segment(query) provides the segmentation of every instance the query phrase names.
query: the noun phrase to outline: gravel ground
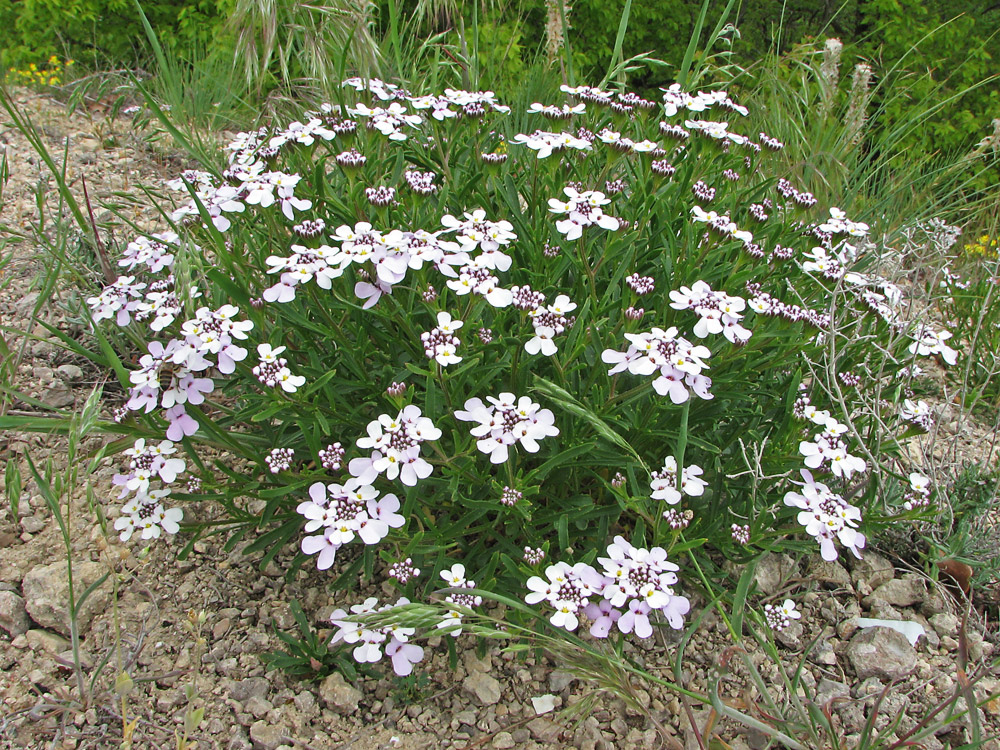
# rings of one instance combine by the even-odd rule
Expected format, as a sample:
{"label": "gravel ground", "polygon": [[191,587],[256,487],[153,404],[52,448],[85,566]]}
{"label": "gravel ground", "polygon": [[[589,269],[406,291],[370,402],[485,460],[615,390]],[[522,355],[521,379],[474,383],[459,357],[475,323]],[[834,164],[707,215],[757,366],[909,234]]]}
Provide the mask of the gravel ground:
{"label": "gravel ground", "polygon": [[[122,714],[136,721],[135,748],[173,747],[191,698],[206,711],[192,738],[199,748],[654,748],[700,748],[691,720],[736,748],[764,748],[765,735],[716,717],[709,709],[687,712],[674,694],[650,684],[632,686],[636,707],[590,686],[547,656],[503,653],[501,643],[479,653],[470,639],[460,639],[457,668],[431,638],[433,657],[419,666],[423,681],[368,677],[351,684],[335,674],[320,682],[301,681],[264,668],[260,655],[281,645],[274,632],[294,629],[290,603],[296,600],[317,627],[324,628],[331,609],[389,593],[363,587],[348,601],[329,593],[330,574],[305,567],[289,582],[283,576],[293,555],[281,554],[261,572],[255,557],[223,549],[221,540],[199,540],[188,560],[177,561],[178,538],[154,545],[147,555],[102,535],[83,497],[75,497],[70,510],[76,590],[113,570],[114,578],[97,587],[79,614],[84,672],[93,687],[81,703],[73,672],[66,602],[66,562],[59,530],[35,484],[26,482],[17,516],[0,512],[0,747],[118,748],[122,737]],[[850,569],[812,557],[764,556],[756,573],[759,602],[796,598],[804,617],[777,635],[785,668],[793,673],[802,661],[802,689],[821,704],[837,697],[832,714],[850,746],[886,685],[899,680],[882,703],[877,729],[902,712],[904,728],[954,689],[959,672],[961,610],[950,592],[872,552]],[[45,404],[78,410],[103,373],[56,345],[40,322],[46,322],[75,338],[85,333],[65,317],[69,291],[41,300],[34,282],[43,261],[30,239],[13,243],[14,261],[0,274],[0,318],[5,326],[31,331],[36,338],[5,337],[20,357],[14,386]],[[84,178],[94,202],[177,171],[177,161],[130,136],[130,123],[92,114],[69,116],[59,102],[21,91],[16,98],[38,124],[50,148],[59,154],[70,137],[69,181],[80,195]],[[37,190],[55,206],[51,177],[18,132],[0,127],[0,145],[12,166],[0,221],[19,232],[38,224]],[[687,645],[682,677],[685,688],[703,692],[731,642],[724,623],[710,612]],[[9,433],[0,436],[0,462],[17,461],[24,476],[29,476],[26,457],[65,466],[66,442],[46,436]],[[651,673],[672,679],[678,640],[629,643],[627,654]],[[721,692],[736,709],[754,705],[760,697],[744,666],[733,658]],[[974,617],[967,636],[968,672],[991,660],[997,636]],[[917,622],[926,631],[915,647],[893,630],[857,628],[858,616]],[[923,741],[930,750],[968,742],[968,718]],[[776,665],[757,650],[748,654],[776,699],[785,693]],[[100,498],[109,497],[114,466],[108,460],[89,480]],[[995,738],[1000,727],[1000,699],[980,709],[986,735]],[[115,676],[124,667],[134,682],[123,699],[114,692]],[[976,687],[980,698],[1000,689],[995,671]],[[212,519],[213,507],[186,507],[188,518]],[[973,432],[961,436],[972,452],[985,442]],[[141,227],[156,220],[153,214],[137,210],[133,218]],[[205,613],[200,631],[188,627],[192,613]],[[553,710],[543,712],[532,699],[544,696]],[[31,412],[30,402],[19,402],[14,411]],[[91,437],[83,447],[95,450],[100,441]],[[660,737],[649,715],[665,729]],[[695,614],[705,603],[693,597]]]}

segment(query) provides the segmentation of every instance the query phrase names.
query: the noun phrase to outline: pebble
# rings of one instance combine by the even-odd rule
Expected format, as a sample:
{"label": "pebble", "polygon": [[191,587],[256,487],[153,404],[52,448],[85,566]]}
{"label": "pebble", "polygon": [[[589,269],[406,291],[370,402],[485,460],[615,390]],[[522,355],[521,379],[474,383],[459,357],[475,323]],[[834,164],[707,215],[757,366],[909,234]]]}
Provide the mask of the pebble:
{"label": "pebble", "polygon": [[82,380],[84,374],[82,369],[78,366],[74,364],[65,364],[58,367],[57,371],[63,378],[69,382],[76,382]]}
{"label": "pebble", "polygon": [[874,627],[864,629],[854,635],[845,651],[859,679],[863,680],[873,677],[889,680],[900,679],[909,675],[917,666],[917,653],[904,635],[895,630],[883,627]]}
{"label": "pebble", "polygon": [[212,632],[213,639],[218,640],[224,637],[230,630],[232,626],[232,622],[227,616],[215,623]]}
{"label": "pebble", "polygon": [[252,723],[250,730],[250,736],[253,743],[253,750],[276,750],[283,742],[282,737],[287,735],[287,730],[283,727],[279,725],[275,725],[263,720]]}
{"label": "pebble", "polygon": [[20,636],[28,631],[32,623],[26,611],[24,598],[11,590],[0,591],[0,627],[12,637]]}
{"label": "pebble", "polygon": [[44,519],[34,516],[29,516],[21,520],[22,529],[27,533],[34,534],[38,533],[44,529],[46,525]]}
{"label": "pebble", "polygon": [[478,700],[481,705],[494,705],[499,702],[501,695],[501,687],[499,682],[492,676],[483,672],[477,672],[472,673],[466,677],[462,684],[464,691]]}
{"label": "pebble", "polygon": [[319,693],[320,699],[327,707],[340,714],[354,714],[358,709],[359,703],[363,696],[360,690],[346,683],[343,676],[339,673],[332,673],[320,684]]}
{"label": "pebble", "polygon": [[517,743],[511,733],[505,731],[497,734],[493,739],[491,745],[497,750],[508,750],[515,747]]}

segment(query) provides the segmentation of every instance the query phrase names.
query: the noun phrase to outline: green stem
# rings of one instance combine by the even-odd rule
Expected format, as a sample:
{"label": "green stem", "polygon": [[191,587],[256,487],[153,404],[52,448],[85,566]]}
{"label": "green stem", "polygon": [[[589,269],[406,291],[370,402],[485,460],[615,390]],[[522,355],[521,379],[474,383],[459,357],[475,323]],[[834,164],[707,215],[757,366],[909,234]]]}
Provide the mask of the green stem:
{"label": "green stem", "polygon": [[595,274],[590,265],[586,250],[586,246],[584,239],[585,235],[581,235],[577,243],[580,261],[588,278],[593,306],[594,311],[598,309],[599,298],[596,287]]}

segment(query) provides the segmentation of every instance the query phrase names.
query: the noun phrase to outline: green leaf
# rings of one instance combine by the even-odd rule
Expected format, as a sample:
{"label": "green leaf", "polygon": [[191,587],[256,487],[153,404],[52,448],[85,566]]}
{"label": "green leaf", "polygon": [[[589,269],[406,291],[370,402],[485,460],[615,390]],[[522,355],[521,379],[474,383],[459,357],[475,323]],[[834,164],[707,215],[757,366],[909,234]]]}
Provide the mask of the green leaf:
{"label": "green leaf", "polygon": [[569,515],[564,514],[559,517],[556,526],[559,546],[564,551],[568,549],[570,545],[569,542],[568,525],[569,521]]}
{"label": "green leaf", "polygon": [[569,392],[552,382],[536,375],[532,389],[547,396],[561,408],[581,418],[593,427],[600,436],[620,447],[634,457],[648,474],[649,469],[645,462],[635,449],[622,437],[603,421],[598,415],[575,399]]}

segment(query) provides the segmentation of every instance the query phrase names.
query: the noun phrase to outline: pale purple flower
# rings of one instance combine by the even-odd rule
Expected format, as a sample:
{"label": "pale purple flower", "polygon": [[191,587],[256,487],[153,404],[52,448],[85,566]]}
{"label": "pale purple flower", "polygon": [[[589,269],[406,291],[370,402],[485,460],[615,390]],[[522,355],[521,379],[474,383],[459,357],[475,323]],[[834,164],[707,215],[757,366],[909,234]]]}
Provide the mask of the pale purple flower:
{"label": "pale purple flower", "polygon": [[183,404],[178,404],[165,411],[163,416],[170,423],[166,432],[167,438],[176,442],[182,440],[184,437],[194,435],[198,429],[198,422],[187,413]]}
{"label": "pale purple flower", "polygon": [[463,410],[454,412],[457,420],[479,423],[470,431],[477,440],[477,446],[480,451],[490,455],[491,462],[495,464],[503,463],[509,458],[509,447],[519,443],[524,450],[533,453],[539,450],[538,441],[546,437],[557,436],[560,430],[554,426],[554,416],[551,410],[541,408],[528,397],[517,398],[513,393],[502,393],[497,397],[488,397],[489,407],[478,398],[467,399]]}

